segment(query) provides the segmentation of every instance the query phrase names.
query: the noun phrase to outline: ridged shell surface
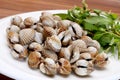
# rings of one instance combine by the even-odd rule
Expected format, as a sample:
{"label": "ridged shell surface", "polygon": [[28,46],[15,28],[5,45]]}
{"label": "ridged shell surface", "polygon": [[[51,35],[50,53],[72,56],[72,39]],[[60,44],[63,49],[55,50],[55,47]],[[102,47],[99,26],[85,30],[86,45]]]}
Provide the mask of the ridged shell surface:
{"label": "ridged shell surface", "polygon": [[24,45],[28,44],[34,40],[35,34],[35,30],[28,28],[29,29],[24,29],[19,32],[20,42],[20,43]]}

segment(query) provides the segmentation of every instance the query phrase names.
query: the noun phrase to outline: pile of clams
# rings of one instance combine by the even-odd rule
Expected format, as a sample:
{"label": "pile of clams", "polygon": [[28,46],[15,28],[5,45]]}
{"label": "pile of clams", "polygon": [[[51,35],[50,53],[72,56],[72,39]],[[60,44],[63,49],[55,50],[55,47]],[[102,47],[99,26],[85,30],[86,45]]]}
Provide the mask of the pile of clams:
{"label": "pile of clams", "polygon": [[61,18],[60,17],[47,12],[42,12],[40,17],[38,21],[35,17],[28,17],[23,20],[20,16],[16,16],[12,18],[10,27],[7,30],[7,34],[8,44],[11,50],[11,54],[15,59],[20,60],[27,60],[29,67],[33,69],[38,69],[43,73],[47,75],[52,76],[56,74],[67,75],[71,74],[72,70],[76,75],[81,76],[85,76],[89,75],[94,71],[96,67],[99,68],[104,68],[108,62],[108,58],[106,54],[104,53],[99,53],[100,48],[100,44],[95,40],[93,40],[88,36],[86,31],[84,31],[80,25],[74,22],[67,20],[61,20]]}

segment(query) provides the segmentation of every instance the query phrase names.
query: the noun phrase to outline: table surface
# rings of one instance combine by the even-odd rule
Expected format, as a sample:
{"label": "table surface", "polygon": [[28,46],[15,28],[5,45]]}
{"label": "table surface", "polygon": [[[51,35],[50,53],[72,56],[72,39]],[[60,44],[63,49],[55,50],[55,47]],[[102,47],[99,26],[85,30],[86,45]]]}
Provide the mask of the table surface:
{"label": "table surface", "polygon": [[[2,18],[12,15],[20,13],[35,11],[46,10],[53,10],[57,9],[55,10],[62,9],[69,9],[73,7],[74,6],[81,6],[81,0],[0,0],[0,18]],[[105,1],[101,0],[87,0],[87,4],[88,4],[90,9],[94,9],[94,8],[103,10],[107,11],[111,10],[111,11],[116,13],[120,15],[120,0],[103,0]],[[6,80],[13,80],[1,74],[0,75],[0,79],[4,80],[8,79]]]}

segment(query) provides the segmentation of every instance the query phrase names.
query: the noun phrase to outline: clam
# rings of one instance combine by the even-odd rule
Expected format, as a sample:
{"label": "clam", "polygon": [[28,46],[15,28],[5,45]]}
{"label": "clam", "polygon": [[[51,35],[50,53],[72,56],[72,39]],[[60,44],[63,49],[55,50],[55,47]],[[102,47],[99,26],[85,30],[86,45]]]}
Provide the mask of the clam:
{"label": "clam", "polygon": [[35,32],[34,42],[35,41],[38,43],[42,44],[43,40],[43,34],[38,32]]}
{"label": "clam", "polygon": [[37,26],[36,31],[42,33],[43,33],[43,29],[44,31],[42,23],[37,23]]}
{"label": "clam", "polygon": [[64,59],[70,60],[71,50],[71,48],[69,47],[62,47],[59,53],[59,57],[62,58],[66,58]]}
{"label": "clam", "polygon": [[43,34],[45,38],[50,37],[53,35],[56,35],[56,31],[51,27],[44,26],[43,29]]}
{"label": "clam", "polygon": [[58,36],[61,41],[63,46],[67,46],[70,42],[71,39],[71,35],[69,31],[68,30],[66,31],[61,32]]}
{"label": "clam", "polygon": [[20,28],[19,27],[15,25],[11,25],[9,29],[8,28],[9,31],[18,33],[20,30]]}
{"label": "clam", "polygon": [[32,52],[31,51],[28,57],[28,64],[30,68],[37,69],[39,67],[40,63],[41,61],[42,63],[42,60],[41,53],[36,51]]}
{"label": "clam", "polygon": [[27,58],[28,54],[28,50],[25,48],[23,48],[25,47],[20,44],[14,44],[13,47],[13,49],[11,53],[14,58],[17,59],[22,60],[26,58]]}
{"label": "clam", "polygon": [[82,36],[81,39],[86,43],[87,47],[89,44],[90,42],[91,44],[92,40],[89,36]]}
{"label": "clam", "polygon": [[38,43],[34,42],[33,42],[29,45],[29,49],[33,51],[42,51],[43,49],[42,45]]}
{"label": "clam", "polygon": [[68,28],[71,22],[70,20],[61,20],[63,21],[59,21],[57,24],[58,28],[63,27],[66,29]]}
{"label": "clam", "polygon": [[61,21],[62,20],[60,16],[54,15],[53,18],[55,21]]}
{"label": "clam", "polygon": [[56,52],[59,52],[61,48],[62,44],[61,46],[61,42],[59,38],[57,37],[59,36],[54,35],[50,37],[47,37],[47,38],[45,42],[45,47]]}
{"label": "clam", "polygon": [[10,40],[11,43],[18,43],[19,41],[19,37],[18,33],[9,31],[7,35],[9,40]]}
{"label": "clam", "polygon": [[15,16],[14,18],[13,16],[11,23],[17,26],[19,26],[21,24],[22,20],[23,19],[19,16]]}
{"label": "clam", "polygon": [[93,46],[94,47],[99,51],[100,49],[100,45],[98,41],[94,40],[93,39],[91,43],[89,43],[89,46]]}
{"label": "clam", "polygon": [[27,29],[23,29],[19,32],[20,42],[21,44],[25,45],[30,43],[34,40],[35,34],[35,30],[28,28]]}
{"label": "clam", "polygon": [[91,54],[92,58],[96,58],[94,57],[98,54],[98,50],[94,47],[89,47],[87,48],[89,53]]}
{"label": "clam", "polygon": [[24,25],[25,23],[26,27],[29,27],[33,25],[37,24],[37,22],[38,22],[36,18],[30,17],[28,17],[24,19]]}
{"label": "clam", "polygon": [[92,58],[90,53],[84,52],[86,53],[81,53],[80,55],[80,59],[83,59],[87,61],[92,61]]}
{"label": "clam", "polygon": [[58,59],[58,58],[57,54],[53,51],[46,49],[45,48],[42,52],[43,57],[46,58],[50,58],[54,60],[55,61],[59,60]]}
{"label": "clam", "polygon": [[85,60],[79,60],[74,64],[73,68],[74,72],[79,76],[86,76],[90,74],[90,73],[94,71],[94,68],[92,62],[89,62]]}
{"label": "clam", "polygon": [[48,12],[42,12],[41,15],[44,16],[51,16],[52,17],[54,15]]}
{"label": "clam", "polygon": [[57,72],[57,66],[54,60],[50,58],[46,58],[43,63],[40,64],[39,68],[41,72],[49,76],[54,76]]}
{"label": "clam", "polygon": [[79,47],[75,46],[77,47],[73,48],[73,49],[70,56],[70,63],[73,63],[77,61],[80,57],[80,52]]}
{"label": "clam", "polygon": [[84,49],[88,48],[87,47],[86,43],[82,40],[78,39],[79,40],[72,41],[71,44],[73,47],[73,48],[77,46],[80,48]]}
{"label": "clam", "polygon": [[93,40],[88,36],[82,36],[81,40],[82,38],[83,42],[84,40],[86,44],[88,47],[92,47],[90,46],[97,48],[98,52],[100,49],[100,44],[97,42],[99,41]]}
{"label": "clam", "polygon": [[23,29],[27,27],[25,25],[24,22],[21,22],[19,26],[22,30]]}
{"label": "clam", "polygon": [[71,43],[72,44],[67,47],[62,47],[60,51],[59,56],[62,58],[64,58],[70,61],[70,63],[74,63],[76,61],[80,58],[80,53],[84,51],[86,51],[87,47],[84,41],[80,40],[75,40],[77,41],[74,41]]}
{"label": "clam", "polygon": [[62,31],[62,32],[58,34],[59,39],[62,40],[64,37],[64,35],[66,31]]}
{"label": "clam", "polygon": [[106,53],[102,52],[103,53],[98,54],[95,58],[94,62],[95,66],[99,68],[103,68],[107,65],[108,61],[108,57]]}
{"label": "clam", "polygon": [[40,19],[43,25],[43,26],[47,26],[55,28],[56,26],[56,24],[53,18],[49,16],[41,16],[41,18]]}
{"label": "clam", "polygon": [[70,33],[72,36],[73,37],[77,37],[75,36],[76,34],[74,32],[72,27],[69,27],[68,29]]}
{"label": "clam", "polygon": [[60,73],[62,75],[69,75],[70,74],[72,70],[71,71],[71,66],[70,62],[66,59],[62,58],[60,58],[58,62],[58,73]]}
{"label": "clam", "polygon": [[61,20],[63,21],[59,21],[57,24],[57,28],[58,28],[57,32],[58,34],[62,32],[63,31],[67,30],[71,22],[72,21],[66,20]]}
{"label": "clam", "polygon": [[70,44],[70,46],[62,48],[61,49],[59,55],[60,58],[64,58],[70,61],[70,63],[73,63],[78,60],[80,56],[80,52],[79,47],[77,47],[73,48]]}
{"label": "clam", "polygon": [[79,24],[72,22],[71,22],[69,27],[71,27],[73,32],[74,33],[76,37],[80,38],[82,36],[83,32],[83,30]]}

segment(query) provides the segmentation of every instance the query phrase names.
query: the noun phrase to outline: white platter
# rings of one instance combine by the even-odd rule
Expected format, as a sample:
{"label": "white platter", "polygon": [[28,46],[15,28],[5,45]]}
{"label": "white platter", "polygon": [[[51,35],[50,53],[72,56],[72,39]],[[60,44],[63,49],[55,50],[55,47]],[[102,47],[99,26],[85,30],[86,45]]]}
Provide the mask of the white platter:
{"label": "white platter", "polygon": [[[52,79],[57,80],[116,80],[120,79],[120,61],[116,60],[111,58],[110,61],[110,62],[106,67],[106,69],[102,70],[95,70],[90,76],[86,77],[79,77],[73,74],[69,75],[71,76],[65,77],[58,75],[53,76],[55,77],[48,77],[44,75],[38,70],[33,70],[29,68],[26,62],[16,61],[18,60],[13,59],[13,58],[10,53],[10,50],[7,45],[6,32],[6,28],[9,27],[11,18],[16,15],[12,15],[14,16],[7,17],[0,20],[0,73],[4,74],[5,75],[14,79],[21,80],[54,80]],[[17,14],[23,18],[23,19],[29,16],[34,17],[38,19],[39,19],[39,17],[42,11],[35,11],[37,12],[32,12],[20,14]],[[49,10],[46,12],[50,11],[48,12],[55,13],[66,13],[66,10]]]}

